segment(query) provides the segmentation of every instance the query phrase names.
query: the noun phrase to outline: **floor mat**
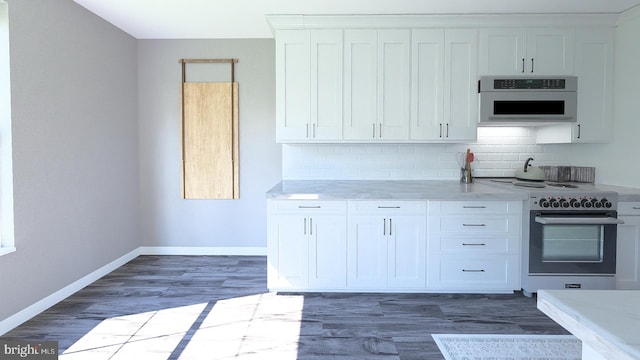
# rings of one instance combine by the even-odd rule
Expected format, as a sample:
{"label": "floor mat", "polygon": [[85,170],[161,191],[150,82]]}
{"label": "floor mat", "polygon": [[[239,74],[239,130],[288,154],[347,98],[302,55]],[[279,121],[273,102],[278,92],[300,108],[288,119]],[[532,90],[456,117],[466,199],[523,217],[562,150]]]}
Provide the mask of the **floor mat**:
{"label": "floor mat", "polygon": [[488,334],[431,334],[446,360],[524,360],[581,360],[581,341],[571,335],[510,335]]}

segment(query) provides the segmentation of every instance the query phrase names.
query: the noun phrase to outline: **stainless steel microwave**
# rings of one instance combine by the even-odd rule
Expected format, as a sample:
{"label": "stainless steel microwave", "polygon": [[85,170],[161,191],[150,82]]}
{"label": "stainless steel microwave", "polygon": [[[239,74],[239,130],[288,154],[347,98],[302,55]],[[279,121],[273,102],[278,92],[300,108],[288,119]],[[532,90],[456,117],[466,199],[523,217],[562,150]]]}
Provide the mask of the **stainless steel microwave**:
{"label": "stainless steel microwave", "polygon": [[479,126],[494,126],[543,125],[553,123],[577,122],[577,76],[486,76],[480,78],[479,84],[480,104],[480,113]]}

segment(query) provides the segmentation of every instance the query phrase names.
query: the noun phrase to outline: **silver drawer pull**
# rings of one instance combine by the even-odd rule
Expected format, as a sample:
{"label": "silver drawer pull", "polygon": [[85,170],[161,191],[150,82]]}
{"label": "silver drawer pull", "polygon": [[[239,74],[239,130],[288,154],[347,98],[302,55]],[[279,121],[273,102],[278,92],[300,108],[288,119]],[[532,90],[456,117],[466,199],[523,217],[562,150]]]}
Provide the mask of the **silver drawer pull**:
{"label": "silver drawer pull", "polygon": [[480,270],[474,270],[462,269],[463,272],[484,272],[486,271],[482,269]]}
{"label": "silver drawer pull", "polygon": [[322,207],[320,206],[298,206],[298,208],[305,209],[318,209]]}
{"label": "silver drawer pull", "polygon": [[468,209],[483,209],[487,207],[485,206],[469,206],[463,205],[463,208]]}
{"label": "silver drawer pull", "polygon": [[466,246],[486,246],[486,244],[484,243],[464,243],[461,245]]}
{"label": "silver drawer pull", "polygon": [[398,206],[378,206],[379,209],[399,209],[402,207]]}
{"label": "silver drawer pull", "polygon": [[483,227],[487,225],[485,224],[463,224],[465,223],[461,224],[466,227]]}
{"label": "silver drawer pull", "polygon": [[631,208],[635,210],[640,210],[640,207],[638,207],[634,206],[634,207]]}

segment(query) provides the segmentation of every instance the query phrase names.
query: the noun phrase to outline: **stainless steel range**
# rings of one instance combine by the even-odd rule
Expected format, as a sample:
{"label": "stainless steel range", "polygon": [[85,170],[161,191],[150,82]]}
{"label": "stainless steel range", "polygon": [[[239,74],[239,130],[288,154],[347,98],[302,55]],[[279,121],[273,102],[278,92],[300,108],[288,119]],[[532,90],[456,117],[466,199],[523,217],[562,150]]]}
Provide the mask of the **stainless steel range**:
{"label": "stainless steel range", "polygon": [[523,293],[528,297],[540,289],[615,289],[616,249],[617,225],[623,222],[617,218],[617,192],[601,191],[591,184],[568,183],[532,182],[513,180],[493,180],[506,182],[501,186],[509,186],[516,190],[529,192],[529,201],[523,213],[522,282]]}

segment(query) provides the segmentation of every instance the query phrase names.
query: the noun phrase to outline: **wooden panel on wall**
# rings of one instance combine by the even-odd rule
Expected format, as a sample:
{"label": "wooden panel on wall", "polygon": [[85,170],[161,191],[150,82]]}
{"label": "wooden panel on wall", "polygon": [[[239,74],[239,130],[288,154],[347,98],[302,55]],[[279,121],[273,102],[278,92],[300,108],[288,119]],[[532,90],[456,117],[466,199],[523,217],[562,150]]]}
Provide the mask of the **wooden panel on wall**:
{"label": "wooden panel on wall", "polygon": [[184,82],[182,88],[182,196],[186,199],[239,199],[238,166],[238,82],[233,82],[233,94],[231,82],[211,83]]}

